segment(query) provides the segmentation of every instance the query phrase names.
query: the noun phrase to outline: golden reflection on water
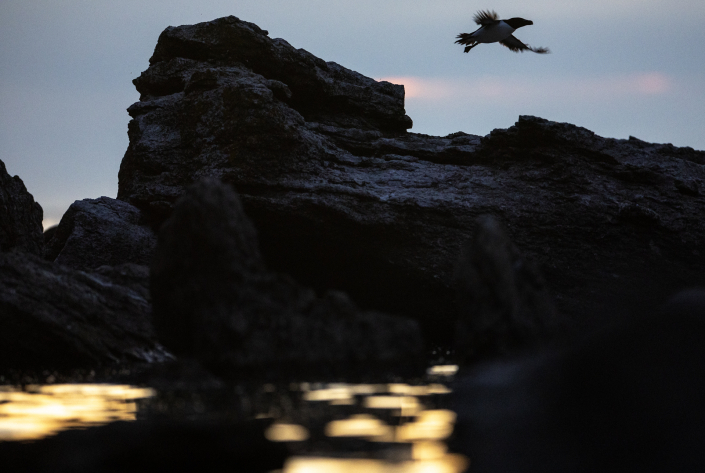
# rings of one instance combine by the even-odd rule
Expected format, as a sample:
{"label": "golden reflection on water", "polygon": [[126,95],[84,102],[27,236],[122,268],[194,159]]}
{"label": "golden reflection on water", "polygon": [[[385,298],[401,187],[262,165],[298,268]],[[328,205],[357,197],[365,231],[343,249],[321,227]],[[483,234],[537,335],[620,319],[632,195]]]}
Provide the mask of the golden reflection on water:
{"label": "golden reflection on water", "polygon": [[9,440],[36,440],[57,433],[62,430],[100,425],[119,420],[134,420],[137,409],[136,400],[155,395],[154,390],[123,385],[83,384],[66,384],[64,385],[29,386],[23,390],[9,386],[0,386],[0,441]]}
{"label": "golden reflection on water", "polygon": [[265,437],[272,442],[298,442],[307,440],[309,437],[309,433],[307,429],[301,425],[275,422],[265,431]]}
{"label": "golden reflection on water", "polygon": [[[348,418],[332,420],[325,425],[324,436],[331,438],[357,438],[376,443],[387,443],[391,445],[406,446],[406,450],[390,449],[389,458],[360,458],[364,453],[360,452],[353,458],[342,458],[312,455],[300,455],[288,459],[281,473],[350,473],[355,472],[376,473],[461,473],[469,467],[469,460],[461,455],[449,453],[445,441],[452,434],[457,415],[453,411],[428,407],[424,400],[427,396],[451,393],[450,389],[439,383],[415,386],[401,383],[381,385],[343,384],[311,385],[303,382],[297,389],[303,392],[302,398],[309,402],[325,402],[332,406],[343,405],[357,405],[368,412],[349,415]],[[431,367],[427,374],[433,377],[452,377],[457,371],[457,365]],[[374,413],[388,411],[399,421],[391,426]]]}
{"label": "golden reflection on water", "polygon": [[366,408],[373,409],[392,409],[399,410],[401,416],[410,416],[415,415],[423,408],[416,397],[408,396],[372,396],[365,398],[364,405]]}
{"label": "golden reflection on water", "polygon": [[436,366],[429,367],[426,373],[430,375],[443,376],[454,376],[458,372],[459,366],[457,365],[434,365]]}
{"label": "golden reflection on water", "polygon": [[468,460],[464,456],[455,454],[445,454],[439,458],[427,459],[415,459],[397,462],[391,462],[373,459],[347,458],[303,457],[293,457],[286,462],[283,471],[285,473],[414,473],[457,473],[465,471],[469,464]]}
{"label": "golden reflection on water", "polygon": [[[266,413],[250,412],[255,417],[274,418],[274,423],[264,432],[269,441],[297,443],[299,453],[287,460],[281,473],[345,473],[354,472],[377,473],[461,473],[470,465],[466,457],[448,452],[445,440],[452,434],[457,415],[453,412],[437,406],[443,400],[432,396],[451,393],[450,388],[439,382],[421,385],[398,383],[387,384],[303,383],[290,385],[281,398],[277,386],[268,384],[261,388],[266,395],[290,406],[288,410],[262,405]],[[157,395],[153,390],[123,385],[95,384],[68,384],[62,385],[27,386],[23,389],[0,385],[0,440],[36,440],[70,428],[84,428],[121,420],[136,420],[137,400]],[[321,456],[316,446],[322,437],[335,442],[348,442],[352,439],[359,439],[374,447],[361,451],[344,446],[323,449],[349,457]],[[309,409],[296,404],[295,397],[313,406],[322,402],[329,411],[315,408],[319,413],[328,412],[328,422],[316,430],[310,425]],[[449,379],[458,370],[454,365],[429,368],[427,373],[432,381]]]}
{"label": "golden reflection on water", "polygon": [[347,419],[331,421],[326,426],[325,431],[325,435],[329,437],[358,437],[370,439],[375,439],[381,437],[393,439],[393,428],[372,415],[364,414],[356,414]]}

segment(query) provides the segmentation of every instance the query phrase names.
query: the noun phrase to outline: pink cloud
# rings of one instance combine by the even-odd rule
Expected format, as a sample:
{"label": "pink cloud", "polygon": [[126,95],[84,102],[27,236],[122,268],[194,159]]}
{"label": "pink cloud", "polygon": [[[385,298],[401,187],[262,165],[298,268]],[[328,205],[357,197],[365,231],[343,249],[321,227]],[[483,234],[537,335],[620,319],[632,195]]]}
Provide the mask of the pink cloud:
{"label": "pink cloud", "polygon": [[646,73],[639,76],[636,81],[639,92],[645,94],[661,94],[667,92],[671,89],[671,79],[660,73]]}
{"label": "pink cloud", "polygon": [[405,85],[405,94],[406,98],[440,99],[450,97],[456,93],[456,86],[450,81],[442,79],[434,79],[406,76],[399,76],[395,77],[384,77],[381,80],[397,84]]}
{"label": "pink cloud", "polygon": [[668,76],[659,72],[647,72],[586,78],[582,77],[566,77],[528,81],[518,78],[489,76],[472,79],[453,79],[427,78],[408,76],[386,77],[381,80],[404,85],[407,98],[419,100],[442,100],[446,99],[467,100],[477,100],[490,99],[494,101],[530,102],[548,97],[559,100],[573,101],[596,100],[610,100],[637,95],[660,95],[670,92],[673,87],[673,80]]}

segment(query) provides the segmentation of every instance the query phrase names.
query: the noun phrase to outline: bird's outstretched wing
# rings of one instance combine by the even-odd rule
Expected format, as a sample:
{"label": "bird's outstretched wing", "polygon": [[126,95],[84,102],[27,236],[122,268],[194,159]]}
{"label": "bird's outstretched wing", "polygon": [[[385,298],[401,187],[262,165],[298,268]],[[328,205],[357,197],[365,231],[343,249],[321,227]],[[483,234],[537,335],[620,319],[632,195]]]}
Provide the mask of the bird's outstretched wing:
{"label": "bird's outstretched wing", "polygon": [[531,51],[540,54],[545,54],[551,51],[547,48],[542,47],[534,48],[525,44],[512,35],[511,35],[499,43],[514,52],[518,52]]}
{"label": "bird's outstretched wing", "polygon": [[499,21],[499,15],[494,11],[484,10],[480,10],[482,11],[477,12],[473,18],[474,21],[479,25],[486,26],[495,23]]}

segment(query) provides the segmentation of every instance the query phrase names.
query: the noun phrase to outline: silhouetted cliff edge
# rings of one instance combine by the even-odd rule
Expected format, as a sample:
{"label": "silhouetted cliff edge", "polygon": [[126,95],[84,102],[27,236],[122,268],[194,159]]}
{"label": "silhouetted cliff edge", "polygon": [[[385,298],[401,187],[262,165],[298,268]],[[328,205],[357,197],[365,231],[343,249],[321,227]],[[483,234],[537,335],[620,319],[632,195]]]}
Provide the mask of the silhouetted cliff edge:
{"label": "silhouetted cliff edge", "polygon": [[142,98],[130,107],[129,146],[119,172],[119,198],[142,210],[145,220],[157,226],[170,214],[174,202],[195,179],[213,175],[234,186],[259,233],[261,249],[268,265],[318,289],[344,289],[362,306],[415,317],[433,339],[448,340],[455,324],[453,273],[462,247],[471,235],[474,221],[481,214],[494,214],[508,229],[509,235],[530,260],[537,262],[555,296],[559,312],[580,323],[620,310],[619,305],[650,305],[678,288],[704,282],[705,153],[687,148],[600,137],[581,127],[522,115],[514,126],[481,137],[458,132],[442,138],[410,133],[411,121],[404,113],[404,87],[374,80],[273,38],[254,24],[229,17],[195,25],[166,28],[160,37],[148,69],[134,82]]}

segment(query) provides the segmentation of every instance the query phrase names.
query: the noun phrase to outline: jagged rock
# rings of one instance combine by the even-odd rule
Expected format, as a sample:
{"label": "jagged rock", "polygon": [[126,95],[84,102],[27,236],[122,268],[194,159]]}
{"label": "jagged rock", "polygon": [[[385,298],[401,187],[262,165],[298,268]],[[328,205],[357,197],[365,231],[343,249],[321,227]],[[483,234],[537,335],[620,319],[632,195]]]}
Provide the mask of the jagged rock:
{"label": "jagged rock", "polygon": [[215,176],[237,187],[246,211],[258,229],[261,248],[267,265],[319,290],[342,288],[363,307],[410,315],[423,323],[425,335],[449,343],[456,323],[453,283],[454,265],[478,215],[495,214],[528,259],[537,262],[555,294],[558,311],[579,322],[591,323],[617,303],[646,308],[672,289],[705,281],[704,265],[705,215],[705,153],[691,149],[600,137],[583,128],[522,115],[513,127],[482,137],[460,133],[436,137],[404,132],[403,89],[384,82],[378,83],[266,36],[257,26],[229,17],[201,24],[168,29],[161,35],[149,68],[135,81],[142,98],[130,107],[129,146],[120,168],[118,198],[138,207],[156,225],[165,219],[186,187],[202,176]]}
{"label": "jagged rock", "polygon": [[4,162],[0,161],[0,251],[6,251],[15,248],[37,255],[41,255],[44,247],[42,232],[43,211],[40,205],[34,201],[33,196],[28,192],[21,179],[17,176],[11,177],[7,172]]}
{"label": "jagged rock", "polygon": [[552,300],[542,276],[534,264],[524,258],[517,247],[513,244],[496,218],[488,215],[479,217],[471,240],[467,244],[456,267],[455,280],[459,318],[456,334],[457,358],[462,361],[499,353],[504,353],[527,346],[547,338],[556,330],[556,315]]}
{"label": "jagged rock", "polygon": [[26,368],[31,369],[88,367],[123,362],[150,362],[167,360],[172,358],[157,342],[151,323],[149,301],[145,298],[144,281],[147,277],[147,268],[134,266],[111,268],[106,267],[95,273],[79,271],[51,263],[29,254],[10,252],[0,254],[0,368]]}
{"label": "jagged rock", "polygon": [[243,211],[237,195],[232,189],[216,180],[206,179],[196,184],[178,201],[173,214],[161,228],[151,273],[154,324],[161,341],[176,354],[196,357],[207,366],[222,372],[249,370],[260,373],[263,367],[291,375],[301,369],[349,373],[361,368],[368,370],[398,363],[412,368],[419,360],[422,344],[417,325],[412,321],[373,312],[360,312],[343,292],[331,292],[320,300],[312,290],[301,287],[288,277],[268,272],[258,250],[255,229]]}
{"label": "jagged rock", "polygon": [[141,265],[149,265],[156,242],[156,236],[150,228],[140,225],[140,211],[128,203],[106,197],[95,199],[86,199],[74,202],[69,208],[52,234],[45,250],[45,259],[76,269],[92,270],[105,265],[112,266],[130,263]]}
{"label": "jagged rock", "polygon": [[702,445],[705,440],[705,410],[701,401],[705,395],[705,369],[701,361],[705,355],[705,289],[685,291],[675,297],[664,307],[598,332],[562,351],[509,361],[490,363],[464,374],[455,382],[453,409],[459,414],[451,447],[471,457],[474,472],[567,472],[615,471],[628,472],[699,471],[705,459]]}

